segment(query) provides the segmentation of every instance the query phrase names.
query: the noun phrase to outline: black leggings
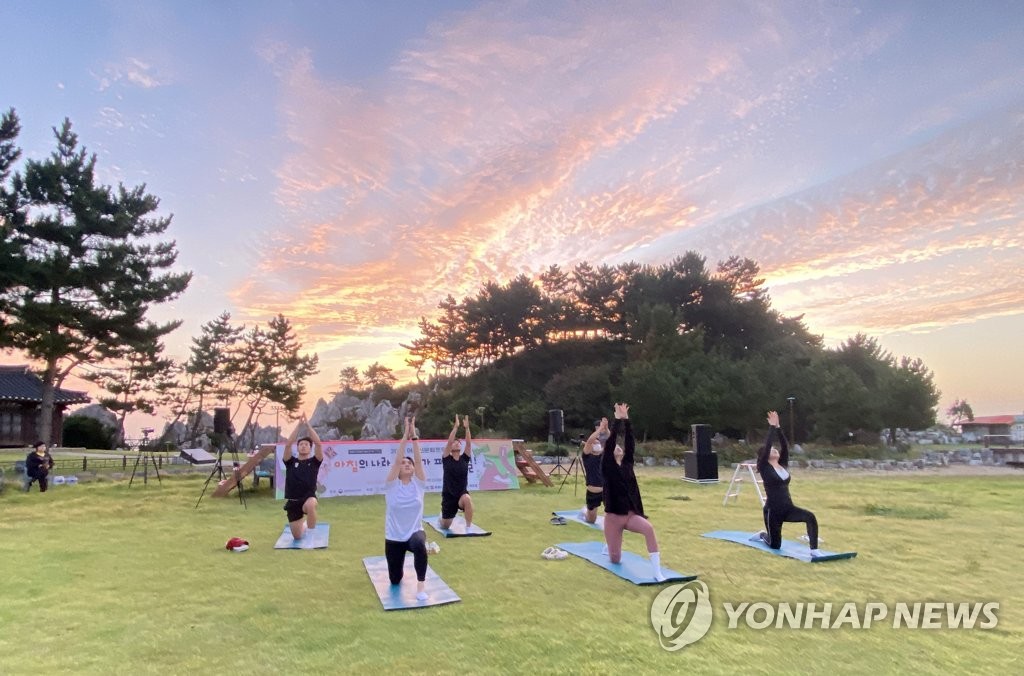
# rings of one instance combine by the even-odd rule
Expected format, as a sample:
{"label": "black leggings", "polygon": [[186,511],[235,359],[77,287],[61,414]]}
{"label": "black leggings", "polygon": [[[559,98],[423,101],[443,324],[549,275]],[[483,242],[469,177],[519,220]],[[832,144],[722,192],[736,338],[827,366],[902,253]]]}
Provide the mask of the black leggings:
{"label": "black leggings", "polygon": [[773,507],[767,504],[763,510],[765,527],[769,538],[769,547],[773,549],[780,549],[782,542],[782,524],[786,522],[795,523],[802,522],[806,523],[807,533],[811,549],[817,549],[818,543],[818,525],[815,515],[809,511],[792,505],[780,507]]}
{"label": "black leggings", "polygon": [[416,532],[408,541],[385,540],[385,556],[387,560],[390,584],[399,584],[403,578],[404,570],[405,555],[408,550],[413,553],[414,565],[418,581],[424,581],[426,576],[427,563],[426,536],[423,530]]}
{"label": "black leggings", "polygon": [[26,488],[26,491],[30,490],[31,486],[33,482],[38,482],[39,486],[40,492],[46,492],[48,487],[48,475],[46,474],[35,476],[30,476],[29,481]]}

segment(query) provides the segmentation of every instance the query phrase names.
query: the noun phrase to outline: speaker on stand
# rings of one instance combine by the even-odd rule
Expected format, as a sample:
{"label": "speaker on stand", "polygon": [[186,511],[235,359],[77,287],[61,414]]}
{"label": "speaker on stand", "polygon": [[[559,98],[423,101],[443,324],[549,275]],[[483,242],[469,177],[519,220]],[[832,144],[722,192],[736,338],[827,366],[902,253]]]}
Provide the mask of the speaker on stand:
{"label": "speaker on stand", "polygon": [[564,473],[568,476],[569,470],[561,464],[560,447],[560,441],[564,434],[564,414],[562,409],[550,409],[548,412],[549,430],[549,440],[555,443],[556,461],[555,465],[548,474],[549,477],[557,473]]}
{"label": "speaker on stand", "polygon": [[201,502],[210,483],[216,475],[219,482],[225,480],[225,471],[223,465],[223,456],[226,450],[231,453],[233,462],[232,472],[236,479],[236,487],[240,503],[246,510],[247,508],[241,482],[237,474],[240,466],[237,448],[233,436],[234,432],[230,417],[230,409],[226,407],[216,407],[214,411],[214,428],[212,438],[213,445],[217,447],[216,461],[212,470],[204,485],[203,489],[195,506],[196,509]]}
{"label": "speaker on stand", "polygon": [[717,454],[712,450],[711,441],[712,436],[710,426],[705,424],[692,424],[691,429],[691,434],[693,450],[684,453],[684,480],[695,483],[718,483],[718,465]]}

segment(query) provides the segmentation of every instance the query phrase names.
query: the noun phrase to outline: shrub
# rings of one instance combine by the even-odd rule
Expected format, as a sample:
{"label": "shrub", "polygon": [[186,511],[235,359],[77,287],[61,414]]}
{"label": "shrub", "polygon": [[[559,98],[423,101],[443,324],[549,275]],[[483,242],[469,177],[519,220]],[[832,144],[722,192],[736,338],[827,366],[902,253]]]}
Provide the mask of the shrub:
{"label": "shrub", "polygon": [[69,447],[84,447],[88,449],[99,449],[108,450],[113,448],[114,432],[109,428],[96,419],[83,416],[70,416],[63,423],[63,445]]}

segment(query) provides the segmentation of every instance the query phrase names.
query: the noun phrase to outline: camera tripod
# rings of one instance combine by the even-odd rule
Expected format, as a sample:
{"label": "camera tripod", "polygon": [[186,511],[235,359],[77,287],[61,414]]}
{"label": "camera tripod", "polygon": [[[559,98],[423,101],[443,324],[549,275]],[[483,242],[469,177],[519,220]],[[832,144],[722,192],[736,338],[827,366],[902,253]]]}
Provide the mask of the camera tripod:
{"label": "camera tripod", "polygon": [[128,486],[131,487],[140,463],[144,466],[142,476],[144,485],[148,485],[148,467],[151,462],[157,477],[158,482],[162,487],[162,479],[159,472],[159,465],[154,453],[148,442],[149,429],[143,429],[144,438],[137,445],[136,449],[138,454],[133,469]]}

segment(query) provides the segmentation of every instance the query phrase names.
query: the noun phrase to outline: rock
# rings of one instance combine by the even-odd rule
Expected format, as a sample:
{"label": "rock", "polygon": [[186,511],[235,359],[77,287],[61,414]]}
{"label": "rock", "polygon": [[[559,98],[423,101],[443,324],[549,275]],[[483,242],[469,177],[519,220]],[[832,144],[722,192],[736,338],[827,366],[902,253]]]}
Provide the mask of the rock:
{"label": "rock", "polygon": [[800,455],[804,455],[805,451],[800,444],[793,444],[790,450],[791,454]]}
{"label": "rock", "polygon": [[650,467],[656,465],[656,459],[652,456],[648,456],[643,459],[644,465]]}

